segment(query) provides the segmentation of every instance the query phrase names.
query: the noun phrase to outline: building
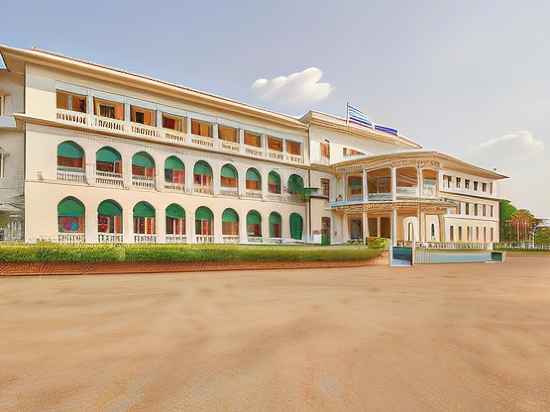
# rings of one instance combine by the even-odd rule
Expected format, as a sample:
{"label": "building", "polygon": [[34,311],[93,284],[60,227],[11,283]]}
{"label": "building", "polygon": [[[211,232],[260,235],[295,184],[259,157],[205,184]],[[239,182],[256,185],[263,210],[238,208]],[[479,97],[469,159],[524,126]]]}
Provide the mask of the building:
{"label": "building", "polygon": [[372,236],[392,237],[397,241],[492,243],[498,241],[498,181],[506,176],[422,147],[410,139],[381,131],[349,125],[343,118],[311,111],[299,119],[159,80],[47,52],[0,46],[6,70],[0,70],[0,225],[4,240],[53,241],[72,243],[197,243],[220,242],[243,243],[340,243]]}

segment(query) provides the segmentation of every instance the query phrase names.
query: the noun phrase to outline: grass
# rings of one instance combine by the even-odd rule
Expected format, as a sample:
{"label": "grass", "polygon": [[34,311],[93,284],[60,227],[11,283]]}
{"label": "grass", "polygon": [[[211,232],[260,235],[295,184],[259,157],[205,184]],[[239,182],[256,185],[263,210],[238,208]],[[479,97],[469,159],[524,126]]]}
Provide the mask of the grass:
{"label": "grass", "polygon": [[12,245],[0,246],[0,262],[9,263],[42,263],[51,262],[74,263],[147,262],[186,262],[190,263],[205,262],[261,262],[269,261],[274,262],[311,261],[361,261],[371,259],[381,254],[384,249],[378,248],[368,248],[364,246],[305,246],[271,245],[219,245],[215,244],[203,245],[68,245],[44,243],[29,245]]}

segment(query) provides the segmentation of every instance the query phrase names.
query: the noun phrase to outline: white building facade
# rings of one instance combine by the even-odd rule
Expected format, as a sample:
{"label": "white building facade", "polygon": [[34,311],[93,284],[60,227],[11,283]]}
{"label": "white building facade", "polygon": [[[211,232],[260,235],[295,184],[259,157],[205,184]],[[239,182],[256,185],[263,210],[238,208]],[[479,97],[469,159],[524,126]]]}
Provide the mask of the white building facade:
{"label": "white building facade", "polygon": [[0,50],[7,69],[0,71],[0,239],[78,243],[341,243],[370,236],[392,237],[397,241],[490,243],[498,241],[498,180],[505,177],[440,153],[424,150],[408,138],[347,125],[341,118],[312,111],[299,119],[157,80],[45,52],[0,46]]}

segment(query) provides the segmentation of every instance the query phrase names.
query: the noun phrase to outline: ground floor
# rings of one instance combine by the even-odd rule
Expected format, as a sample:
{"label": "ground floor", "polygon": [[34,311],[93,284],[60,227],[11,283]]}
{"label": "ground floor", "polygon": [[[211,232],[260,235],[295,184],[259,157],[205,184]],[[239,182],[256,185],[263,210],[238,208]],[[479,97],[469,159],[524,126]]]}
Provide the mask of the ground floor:
{"label": "ground floor", "polygon": [[46,282],[40,277],[2,279],[0,336],[0,409],[4,411],[95,410],[350,410],[397,410],[420,411],[464,410],[469,411],[538,411],[550,409],[550,362],[546,349],[550,343],[550,303],[548,299],[550,255],[529,257],[510,257],[505,264],[422,265],[406,269],[391,269],[387,266],[307,270],[286,270],[147,275],[49,277]]}

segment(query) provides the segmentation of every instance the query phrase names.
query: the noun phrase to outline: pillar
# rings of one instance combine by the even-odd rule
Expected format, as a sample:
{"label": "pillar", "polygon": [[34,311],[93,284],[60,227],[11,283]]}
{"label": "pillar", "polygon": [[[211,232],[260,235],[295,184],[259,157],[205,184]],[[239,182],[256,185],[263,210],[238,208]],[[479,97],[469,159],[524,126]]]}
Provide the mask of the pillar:
{"label": "pillar", "polygon": [[164,172],[164,164],[165,163],[161,162],[162,158],[155,158],[155,163],[156,167],[155,172],[155,189],[158,191],[162,191],[164,188],[164,179],[165,181]]}
{"label": "pillar", "polygon": [[445,220],[443,214],[439,214],[438,216],[439,228],[439,238],[440,242],[446,242]]}
{"label": "pillar", "polygon": [[391,187],[392,201],[396,201],[397,195],[397,171],[396,167],[392,167],[391,170]]}
{"label": "pillar", "polygon": [[157,128],[161,128],[163,127],[162,118],[162,112],[159,110],[158,110],[154,113],[156,113],[156,126]]}
{"label": "pillar", "polygon": [[214,236],[214,242],[217,243],[223,243],[222,224],[222,213],[216,213],[215,209],[211,211],[213,211],[213,220],[214,228],[213,232]]}
{"label": "pillar", "polygon": [[[191,135],[192,128],[191,127],[191,118],[188,116],[186,119],[186,133],[188,137]],[[189,139],[188,141],[190,141]]]}
{"label": "pillar", "polygon": [[417,195],[418,197],[422,197],[424,196],[423,191],[423,169],[419,167],[417,169],[417,186],[418,184],[417,191]]}
{"label": "pillar", "polygon": [[244,138],[244,129],[240,128],[242,129],[239,129],[239,152],[241,153],[245,153]]}
{"label": "pillar", "polygon": [[[86,97],[86,110],[88,115],[93,115],[94,113],[94,107],[92,91],[88,91],[88,95]],[[90,121],[89,117],[88,120],[89,121]]]}
{"label": "pillar", "polygon": [[190,212],[186,209],[186,216],[185,214],[186,224],[186,239],[187,243],[195,243],[195,217],[194,212]]}
{"label": "pillar", "polygon": [[133,212],[133,205],[129,205],[123,209],[123,229],[124,243],[134,243]]}
{"label": "pillar", "polygon": [[349,200],[348,197],[348,177],[346,173],[345,172],[342,176],[343,194],[342,198],[346,201]]}
{"label": "pillar", "polygon": [[363,240],[364,242],[366,238],[369,237],[368,219],[368,215],[367,211],[363,211],[362,216],[362,228]]}
{"label": "pillar", "polygon": [[131,111],[130,104],[128,103],[124,103],[124,121],[126,122],[130,122],[131,118]]}
{"label": "pillar", "polygon": [[377,237],[381,237],[381,217],[379,216],[375,219],[377,219]]}
{"label": "pillar", "polygon": [[239,217],[239,231],[240,243],[242,244],[247,243],[247,215],[245,214],[240,214]]}
{"label": "pillar", "polygon": [[96,181],[95,182],[96,172],[96,151],[94,147],[93,149],[87,150],[85,155],[86,169],[86,180],[88,184],[95,185]]}
{"label": "pillar", "polygon": [[269,170],[259,169],[258,170],[261,175],[261,185],[262,197],[263,199],[267,199],[268,195],[268,176]]}
{"label": "pillar", "polygon": [[96,203],[91,205],[86,205],[85,212],[85,243],[98,243],[98,230],[97,211],[97,207]]}
{"label": "pillar", "polygon": [[391,228],[391,243],[394,247],[396,245],[397,237],[397,210],[394,206],[392,209]]}
{"label": "pillar", "polygon": [[367,202],[368,200],[368,173],[366,169],[363,169],[363,196],[364,202]]}
{"label": "pillar", "polygon": [[127,155],[122,154],[123,170],[122,169],[123,177],[123,183],[125,188],[128,189],[132,186],[132,155],[131,153],[127,153]]}
{"label": "pillar", "polygon": [[212,129],[213,139],[214,148],[218,149],[220,147],[219,138],[219,134],[218,125],[217,123],[213,123],[212,125]]}
{"label": "pillar", "polygon": [[348,241],[350,239],[348,223],[348,216],[345,214],[343,214],[342,229],[343,227],[342,239],[344,243]]}

